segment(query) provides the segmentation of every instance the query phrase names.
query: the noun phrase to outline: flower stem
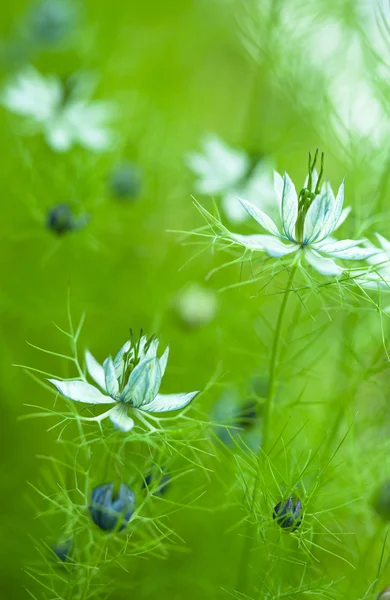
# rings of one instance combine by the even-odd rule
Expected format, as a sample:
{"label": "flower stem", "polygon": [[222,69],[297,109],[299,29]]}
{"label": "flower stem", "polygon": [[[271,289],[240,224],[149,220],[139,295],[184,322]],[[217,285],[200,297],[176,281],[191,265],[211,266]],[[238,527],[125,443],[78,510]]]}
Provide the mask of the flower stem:
{"label": "flower stem", "polygon": [[291,291],[297,267],[293,266],[290,273],[287,285],[279,311],[271,353],[269,370],[268,391],[264,408],[264,421],[263,430],[262,449],[263,453],[266,453],[268,448],[270,427],[270,421],[272,413],[272,406],[275,394],[278,359],[283,322],[288,301]]}
{"label": "flower stem", "polygon": [[[295,264],[290,272],[287,284],[280,307],[278,315],[271,353],[269,371],[269,376],[267,396],[264,408],[264,414],[263,437],[257,458],[257,466],[255,479],[251,496],[251,506],[254,505],[259,483],[262,466],[262,458],[266,457],[269,440],[270,424],[272,413],[272,409],[276,388],[276,378],[281,336],[284,318],[297,267]],[[254,540],[254,536],[251,532],[252,528],[252,524],[248,519],[239,566],[237,582],[237,590],[243,593],[246,592],[249,558]]]}

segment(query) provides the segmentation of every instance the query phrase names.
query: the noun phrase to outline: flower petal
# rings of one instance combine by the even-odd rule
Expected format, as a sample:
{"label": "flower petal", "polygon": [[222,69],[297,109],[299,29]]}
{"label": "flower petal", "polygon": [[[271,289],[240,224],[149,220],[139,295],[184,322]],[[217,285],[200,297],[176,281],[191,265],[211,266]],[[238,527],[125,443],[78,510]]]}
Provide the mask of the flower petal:
{"label": "flower petal", "polygon": [[115,407],[110,410],[108,415],[115,428],[116,428],[124,432],[130,431],[134,426],[134,422],[132,418],[128,416],[128,408],[125,404],[119,403]]}
{"label": "flower petal", "polygon": [[288,239],[294,240],[295,234],[295,227],[298,215],[298,196],[294,185],[287,173],[284,173],[283,182],[283,188],[281,210],[283,228],[284,232]]}
{"label": "flower petal", "polygon": [[[344,197],[344,179],[339,188],[336,198],[330,202],[327,213],[325,217],[320,239],[324,239],[330,235],[334,232],[336,228],[340,226],[341,222],[340,222],[343,211]],[[328,190],[328,194],[331,189],[329,185]],[[331,195],[333,196],[333,191]]]}
{"label": "flower petal", "polygon": [[169,346],[167,346],[167,347],[160,359],[160,363],[161,376],[162,378],[165,372],[168,360],[169,354]]}
{"label": "flower petal", "polygon": [[188,405],[192,400],[199,392],[199,391],[189,393],[169,394],[168,395],[158,394],[154,400],[148,403],[141,406],[140,409],[144,411],[151,412],[167,412],[181,409]]}
{"label": "flower petal", "polygon": [[255,219],[262,227],[274,235],[278,237],[282,237],[272,219],[266,215],[263,211],[251,203],[241,198],[238,198],[242,205],[251,217]]}
{"label": "flower petal", "polygon": [[319,254],[313,250],[306,250],[305,255],[306,259],[311,266],[321,274],[325,276],[338,276],[342,274],[343,269],[336,264],[332,259],[323,257]]}
{"label": "flower petal", "polygon": [[92,404],[111,404],[116,401],[111,398],[104,395],[95,387],[83,381],[60,381],[53,379],[48,379],[48,381],[52,383],[62,395],[72,400]]}
{"label": "flower petal", "polygon": [[376,254],[380,253],[380,250],[374,247],[358,248],[359,244],[363,244],[364,240],[347,240],[333,241],[327,243],[326,241],[321,243],[313,244],[312,247],[323,253],[328,254],[332,257],[347,260],[364,260]]}
{"label": "flower petal", "polygon": [[304,223],[303,236],[303,241],[306,245],[316,241],[317,238],[323,239],[327,236],[324,235],[324,229],[327,216],[330,209],[330,206],[334,200],[332,189],[327,188],[317,196],[315,198],[311,204],[307,212]]}
{"label": "flower petal", "polygon": [[105,391],[105,378],[103,366],[100,364],[88,350],[85,350],[85,359],[88,372],[92,379]]}
{"label": "flower petal", "polygon": [[378,233],[376,233],[376,236],[382,248],[389,258],[390,260],[390,241],[389,241],[381,235]]}
{"label": "flower petal", "polygon": [[269,235],[258,235],[256,242],[261,243],[264,250],[268,255],[275,258],[279,258],[286,255],[296,251],[300,248],[299,244],[288,242],[284,243],[279,239]]}
{"label": "flower petal", "polygon": [[119,381],[121,377],[123,372],[123,362],[122,358],[124,353],[128,352],[130,348],[130,341],[126,341],[125,343],[118,352],[114,359],[114,365],[116,373],[117,378]]}
{"label": "flower petal", "polygon": [[344,222],[350,213],[351,211],[351,207],[347,207],[342,210],[341,215],[335,229],[334,228],[333,232],[337,230]]}
{"label": "flower petal", "polygon": [[264,251],[264,247],[262,243],[263,234],[241,235],[243,234],[232,234],[232,239],[242,245],[250,249],[251,250]]}
{"label": "flower petal", "polygon": [[113,361],[111,357],[108,357],[103,364],[105,376],[105,381],[106,389],[108,393],[112,398],[116,398],[118,394],[119,390],[119,386]]}
{"label": "flower petal", "polygon": [[285,243],[273,236],[262,234],[245,235],[237,234],[232,234],[232,239],[241,245],[253,251],[262,251],[273,257],[278,258],[295,251],[299,249],[299,244],[289,242]]}
{"label": "flower petal", "polygon": [[161,383],[161,372],[159,359],[155,357],[144,361],[138,364],[131,373],[129,380],[120,397],[121,402],[130,402],[132,406],[138,408],[143,404],[152,401],[157,394]]}
{"label": "flower petal", "polygon": [[283,177],[276,171],[274,171],[274,188],[276,196],[277,203],[278,205],[280,215],[281,214],[282,200],[283,197],[284,181]]}

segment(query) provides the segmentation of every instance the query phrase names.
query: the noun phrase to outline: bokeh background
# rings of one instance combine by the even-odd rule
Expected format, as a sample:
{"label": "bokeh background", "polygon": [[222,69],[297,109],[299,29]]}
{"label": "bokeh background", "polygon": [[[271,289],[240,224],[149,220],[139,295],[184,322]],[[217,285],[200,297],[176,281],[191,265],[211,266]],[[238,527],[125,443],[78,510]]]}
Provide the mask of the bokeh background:
{"label": "bokeh background", "polygon": [[[102,1],[55,3],[71,6],[73,15],[53,37],[53,24],[36,26],[36,13],[48,4],[16,0],[1,7],[1,85],[30,63],[40,72],[65,78],[74,73],[93,73],[98,83],[93,97],[114,102],[117,111],[112,127],[118,137],[112,150],[99,154],[76,147],[65,153],[54,152],[40,135],[23,135],[19,118],[4,107],[0,108],[1,287],[1,428],[1,585],[3,598],[27,598],[26,586],[40,599],[43,589],[26,574],[25,567],[36,559],[36,540],[48,535],[44,517],[36,518],[44,503],[29,486],[42,484],[42,455],[57,455],[57,433],[47,419],[22,419],[33,410],[27,404],[51,408],[54,396],[31,380],[17,364],[33,366],[66,377],[68,364],[29,347],[27,341],[61,353],[67,344],[51,323],[66,327],[67,295],[75,319],[87,313],[80,344],[101,359],[117,350],[126,338],[129,327],[157,333],[171,347],[170,368],[165,381],[166,391],[202,389],[218,374],[218,384],[198,400],[205,415],[226,389],[234,389],[244,400],[255,377],[267,377],[269,347],[276,316],[275,296],[262,293],[255,284],[218,292],[224,286],[239,282],[243,272],[236,265],[206,280],[207,272],[227,259],[200,247],[180,233],[202,226],[202,219],[192,202],[195,177],[186,164],[186,153],[200,149],[203,134],[213,132],[231,146],[266,159],[280,171],[287,170],[299,186],[306,173],[307,152],[318,147],[325,152],[326,174],[335,188],[347,174],[346,203],[355,209],[345,230],[349,237],[377,231],[388,236],[389,89],[387,4],[367,1],[231,0]],[[243,512],[227,494],[231,484],[221,483],[235,459],[222,450],[206,483],[195,475],[185,480],[185,486],[204,485],[203,510],[179,511],[169,523],[182,539],[183,552],[174,551],[164,562],[152,556],[137,560],[136,570],[121,574],[106,596],[121,599],[134,592],[137,598],[222,598],[232,596],[241,541],[236,529]],[[358,580],[352,598],[362,598],[376,575],[384,531],[370,512],[367,500],[375,483],[387,475],[389,415],[386,374],[378,381],[366,384],[351,401],[349,416],[357,414],[352,439],[333,490],[334,505],[346,506],[330,517],[345,534],[340,552],[351,564],[325,553],[319,558],[325,585],[337,580],[336,588],[311,594],[315,597],[343,597],[352,579]],[[329,296],[329,312],[313,300],[315,319],[305,318],[303,335],[324,324],[325,334],[313,340],[299,367],[291,357],[289,377],[305,378],[307,400],[335,401],[382,344],[383,325],[374,310]],[[299,409],[285,407],[281,419],[288,414],[291,432],[310,420],[295,452],[309,456],[311,445],[324,434],[330,413],[323,404]],[[210,318],[193,323],[179,309],[179,297],[192,283],[203,287],[213,298]],[[47,227],[47,213],[57,203],[69,203],[75,213],[91,217],[86,227],[59,236]],[[111,171],[128,160],[141,172],[141,185],[135,198],[118,200],[110,184]],[[288,581],[299,567],[288,561],[278,568],[278,582],[269,598],[288,597]],[[194,194],[209,209],[212,198]],[[362,560],[365,569],[355,573]]]}

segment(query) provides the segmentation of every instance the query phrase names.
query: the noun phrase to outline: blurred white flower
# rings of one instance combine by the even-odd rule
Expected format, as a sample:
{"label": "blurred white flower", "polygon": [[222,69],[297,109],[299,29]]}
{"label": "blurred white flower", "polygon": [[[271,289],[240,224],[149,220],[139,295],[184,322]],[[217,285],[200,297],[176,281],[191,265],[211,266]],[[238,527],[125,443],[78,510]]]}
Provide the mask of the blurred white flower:
{"label": "blurred white flower", "polygon": [[215,317],[218,307],[218,301],[215,292],[196,283],[192,283],[179,292],[176,299],[176,310],[179,317],[184,324],[189,327],[194,328],[203,326],[211,322]]}
{"label": "blurred white flower", "polygon": [[321,186],[322,168],[319,178],[314,169],[317,153],[310,168],[309,175],[299,196],[290,177],[285,173],[283,178],[275,171],[275,187],[280,218],[279,228],[267,214],[247,200],[239,199],[247,211],[268,234],[243,235],[231,233],[231,238],[241,245],[254,251],[262,251],[273,257],[278,258],[296,252],[306,259],[308,263],[322,275],[338,276],[345,270],[332,259],[353,260],[365,260],[379,251],[375,248],[359,247],[366,240],[335,240],[331,236],[344,221],[349,213],[349,209],[343,209],[344,199],[344,181],[341,185],[335,198],[329,182]]}
{"label": "blurred white flower", "polygon": [[[380,245],[380,250],[376,249],[376,253],[369,257],[368,256],[367,262],[371,265],[370,269],[357,274],[358,276],[354,279],[363,287],[369,289],[376,289],[380,288],[384,290],[390,291],[390,241],[379,234],[376,235]],[[373,250],[375,247],[370,242],[366,242],[366,247]]]}
{"label": "blurred white flower", "polygon": [[102,151],[109,149],[113,143],[113,135],[107,126],[107,122],[113,117],[113,106],[105,102],[90,102],[89,97],[91,91],[87,86],[76,82],[70,90],[69,94],[60,79],[52,75],[43,76],[31,66],[17,75],[6,85],[0,98],[1,104],[11,111],[27,119],[34,133],[39,132],[43,133],[49,146],[55,151],[62,152],[69,150],[73,145],[79,145],[89,150]]}
{"label": "blurred white flower", "polygon": [[243,195],[257,205],[261,198],[261,207],[265,208],[271,204],[274,198],[271,166],[267,160],[260,160],[252,170],[250,157],[243,150],[233,149],[226,145],[221,139],[209,133],[204,139],[203,146],[203,153],[195,152],[187,153],[186,162],[188,166],[198,177],[194,188],[200,194],[218,195],[222,197],[222,207],[229,220],[234,223],[240,223],[247,219],[248,215],[239,202],[238,197]]}
{"label": "blurred white flower", "polygon": [[156,413],[173,411],[183,408],[188,405],[198,392],[184,393],[163,395],[158,393],[168,360],[169,347],[159,359],[157,353],[159,340],[153,337],[149,338],[141,335],[139,340],[133,340],[127,341],[114,358],[108,357],[101,366],[90,352],[86,351],[85,356],[88,373],[98,387],[92,385],[83,380],[73,380],[61,381],[53,379],[48,379],[63,396],[72,400],[89,404],[115,404],[114,408],[89,420],[101,421],[108,416],[116,428],[126,432],[130,431],[134,425],[134,421],[128,414],[129,407],[137,411]]}

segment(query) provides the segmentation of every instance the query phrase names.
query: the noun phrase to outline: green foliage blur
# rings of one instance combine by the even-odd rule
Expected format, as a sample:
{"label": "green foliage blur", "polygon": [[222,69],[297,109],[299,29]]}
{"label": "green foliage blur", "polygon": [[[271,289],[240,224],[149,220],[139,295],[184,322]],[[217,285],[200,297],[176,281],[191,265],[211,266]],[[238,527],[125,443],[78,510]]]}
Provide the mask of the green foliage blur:
{"label": "green foliage blur", "polygon": [[[346,174],[346,204],[353,207],[353,216],[343,230],[350,237],[390,232],[388,180],[388,86],[376,81],[376,67],[386,61],[371,41],[364,10],[354,2],[240,0],[90,1],[78,3],[68,40],[44,42],[31,39],[31,12],[38,5],[18,0],[1,6],[1,85],[26,64],[32,64],[40,72],[65,78],[76,72],[93,72],[98,79],[95,98],[114,102],[118,110],[112,125],[120,140],[113,151],[98,154],[76,147],[65,153],[54,152],[40,135],[21,135],[19,117],[0,107],[1,173],[1,359],[2,436],[0,597],[32,598],[57,598],[26,573],[30,564],[41,570],[37,548],[42,541],[49,547],[57,540],[59,525],[32,486],[45,490],[50,466],[41,456],[60,457],[58,429],[53,418],[27,418],[37,407],[52,409],[55,396],[32,380],[20,365],[26,365],[65,377],[76,376],[65,360],[38,352],[26,342],[60,353],[67,353],[66,341],[53,324],[66,328],[68,297],[75,322],[86,312],[79,349],[89,348],[100,361],[116,351],[127,338],[129,328],[155,333],[172,349],[163,391],[207,390],[194,402],[205,420],[221,396],[234,389],[244,404],[256,378],[267,382],[270,348],[285,280],[281,277],[263,289],[255,283],[237,285],[252,278],[249,266],[232,265],[207,279],[208,272],[230,260],[182,235],[204,224],[192,201],[195,177],[185,163],[186,152],[199,149],[203,134],[213,132],[231,146],[270,159],[281,173],[286,169],[299,186],[306,174],[307,153],[318,147],[325,152],[326,175],[336,187]],[[377,485],[390,477],[389,428],[388,320],[373,304],[317,288],[301,308],[301,323],[289,343],[287,332],[295,323],[299,301],[290,302],[279,373],[280,387],[273,418],[275,442],[281,445],[261,478],[262,500],[248,511],[257,531],[248,565],[255,587],[245,595],[237,590],[248,509],[244,481],[254,471],[257,455],[215,442],[204,471],[195,468],[171,486],[168,494],[177,507],[187,491],[200,490],[199,500],[169,516],[169,526],[177,535],[163,559],[157,552],[131,559],[125,568],[111,573],[99,598],[171,599],[228,598],[374,598],[390,581],[388,525],[377,516],[370,503]],[[351,93],[355,84],[342,45],[350,35],[362,39],[363,64],[383,115],[379,124],[358,128],[335,113],[330,80],[336,72]],[[313,526],[307,538],[290,538],[272,522],[273,505],[301,480],[309,499],[305,509]],[[178,297],[193,283],[209,289],[217,295],[216,315],[205,323],[186,323],[178,312]],[[345,32],[331,74],[309,60],[317,52],[315,32],[330,20]],[[76,215],[89,215],[88,224],[59,236],[47,227],[47,216],[52,206],[68,202]],[[112,190],[113,171],[123,163],[135,164],[141,175],[138,197],[118,198]],[[358,125],[375,109],[357,108]],[[298,44],[312,32],[310,53]],[[211,211],[211,197],[195,195]],[[337,411],[342,411],[338,426],[332,429]],[[371,358],[379,368],[371,377]],[[241,231],[253,231],[248,223]]]}

